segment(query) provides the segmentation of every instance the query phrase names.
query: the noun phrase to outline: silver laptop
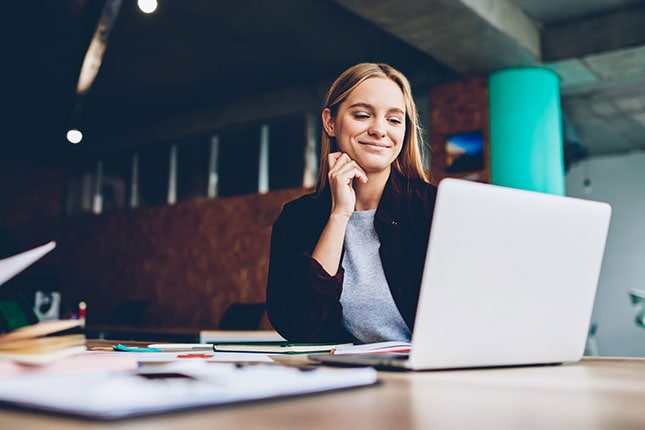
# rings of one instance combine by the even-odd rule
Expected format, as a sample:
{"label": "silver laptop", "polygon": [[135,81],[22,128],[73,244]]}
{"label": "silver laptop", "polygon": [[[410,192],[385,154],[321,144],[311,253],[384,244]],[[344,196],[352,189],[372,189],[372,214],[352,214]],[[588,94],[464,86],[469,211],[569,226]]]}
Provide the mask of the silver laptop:
{"label": "silver laptop", "polygon": [[325,364],[358,365],[415,370],[549,364],[579,361],[584,351],[605,247],[612,207],[604,203],[448,178],[440,181],[419,299],[410,355],[368,354],[321,355],[310,357]]}

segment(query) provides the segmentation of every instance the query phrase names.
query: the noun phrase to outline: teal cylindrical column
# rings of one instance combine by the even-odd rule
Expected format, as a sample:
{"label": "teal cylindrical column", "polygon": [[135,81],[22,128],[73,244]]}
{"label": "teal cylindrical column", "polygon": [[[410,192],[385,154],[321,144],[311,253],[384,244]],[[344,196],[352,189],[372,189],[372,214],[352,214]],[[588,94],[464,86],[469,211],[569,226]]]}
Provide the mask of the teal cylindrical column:
{"label": "teal cylindrical column", "polygon": [[535,67],[503,70],[492,74],[489,78],[490,155],[491,183],[500,185],[561,195],[565,194],[565,180],[563,156],[562,121],[558,75],[548,69]]}

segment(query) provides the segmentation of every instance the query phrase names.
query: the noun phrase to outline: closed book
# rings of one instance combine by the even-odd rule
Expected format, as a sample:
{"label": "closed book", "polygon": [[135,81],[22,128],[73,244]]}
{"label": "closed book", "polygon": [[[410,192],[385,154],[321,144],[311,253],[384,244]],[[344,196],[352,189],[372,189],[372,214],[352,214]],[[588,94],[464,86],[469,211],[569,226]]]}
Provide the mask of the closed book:
{"label": "closed book", "polygon": [[213,349],[217,352],[250,352],[270,354],[293,354],[316,353],[328,353],[341,345],[346,346],[353,345],[349,343],[340,344],[336,343],[277,343],[273,344],[261,343],[255,344],[252,343],[248,344],[214,344]]}
{"label": "closed book", "polygon": [[385,342],[380,342],[346,346],[345,344],[334,349],[333,353],[337,355],[363,353],[367,354],[380,353],[409,353],[411,349],[411,345],[409,342],[391,341],[383,341]]}

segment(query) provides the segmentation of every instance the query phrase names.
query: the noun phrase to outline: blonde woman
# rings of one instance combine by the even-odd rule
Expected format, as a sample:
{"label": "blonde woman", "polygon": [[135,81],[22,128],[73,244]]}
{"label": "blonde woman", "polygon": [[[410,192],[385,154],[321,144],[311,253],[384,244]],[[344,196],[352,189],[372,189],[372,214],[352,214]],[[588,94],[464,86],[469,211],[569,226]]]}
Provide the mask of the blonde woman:
{"label": "blonde woman", "polygon": [[279,333],[291,342],[342,342],[366,343],[390,340],[410,341],[436,193],[423,168],[421,149],[422,141],[416,108],[407,77],[387,64],[362,63],[349,68],[337,78],[328,91],[322,111],[321,163],[316,191],[287,204],[273,227],[267,290],[267,309],[270,322]]}

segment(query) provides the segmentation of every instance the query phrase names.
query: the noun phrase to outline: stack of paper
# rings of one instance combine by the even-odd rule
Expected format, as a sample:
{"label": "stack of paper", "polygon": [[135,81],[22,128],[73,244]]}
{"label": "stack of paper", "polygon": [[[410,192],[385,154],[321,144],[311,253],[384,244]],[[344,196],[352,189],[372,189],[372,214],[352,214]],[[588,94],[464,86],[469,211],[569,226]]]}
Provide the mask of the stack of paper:
{"label": "stack of paper", "polygon": [[0,359],[8,359],[20,363],[34,365],[46,364],[56,360],[86,351],[86,340],[84,334],[65,334],[69,330],[80,327],[82,321],[76,320],[53,320],[38,323],[20,328],[0,336]]}
{"label": "stack of paper", "polygon": [[256,365],[240,367],[233,365],[199,363],[191,361],[149,372],[95,372],[72,375],[59,375],[55,374],[35,375],[0,379],[0,404],[8,404],[95,419],[114,419],[194,408],[315,393],[374,384],[378,382],[375,369],[317,369],[305,371],[294,368],[271,365]]}

